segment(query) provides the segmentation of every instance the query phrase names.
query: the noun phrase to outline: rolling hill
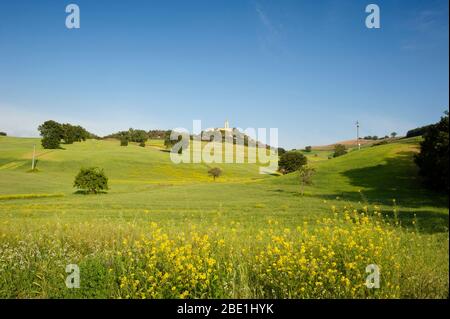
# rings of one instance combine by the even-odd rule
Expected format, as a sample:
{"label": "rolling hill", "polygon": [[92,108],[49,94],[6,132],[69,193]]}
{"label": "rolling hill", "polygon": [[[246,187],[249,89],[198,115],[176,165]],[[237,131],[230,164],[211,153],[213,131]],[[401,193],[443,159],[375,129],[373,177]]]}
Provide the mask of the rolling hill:
{"label": "rolling hill", "polygon": [[[38,147],[37,156],[37,173],[29,173],[33,144],[40,144],[38,139],[0,137],[0,195],[11,199],[0,201],[0,211],[13,213],[18,216],[32,205],[35,209],[32,215],[36,217],[46,216],[35,212],[43,211],[47,214],[59,214],[63,211],[72,212],[71,216],[87,216],[93,218],[106,214],[110,216],[134,216],[142,211],[150,209],[159,220],[179,220],[194,212],[194,218],[203,217],[218,209],[244,221],[255,222],[267,215],[281,215],[287,222],[298,219],[311,219],[328,212],[330,205],[365,204],[379,205],[387,211],[393,211],[394,204],[407,223],[411,221],[415,214],[424,221],[422,226],[429,231],[443,230],[448,226],[448,197],[425,190],[420,184],[412,155],[418,150],[419,138],[399,140],[386,145],[365,148],[334,159],[310,160],[311,164],[317,171],[313,185],[307,188],[305,196],[299,196],[296,173],[279,177],[259,175],[257,164],[225,164],[213,165],[222,167],[224,174],[216,183],[207,174],[208,164],[172,164],[169,155],[158,146],[159,141],[149,141],[150,147],[143,148],[133,145],[121,148],[116,140],[95,140],[63,146],[62,150],[44,150]],[[110,193],[96,197],[76,195],[72,186],[73,179],[80,167],[97,166],[104,169],[110,180]],[[59,198],[39,198],[23,200],[15,200],[14,195],[32,195],[64,194]]]}
{"label": "rolling hill", "polygon": [[[427,191],[421,187],[413,160],[420,139],[400,140],[390,144],[365,148],[334,159],[319,156],[309,163],[317,169],[313,185],[307,188],[304,196],[300,195],[296,173],[283,176],[259,175],[258,164],[223,164],[224,175],[215,182],[207,174],[208,164],[174,165],[157,141],[150,141],[147,148],[135,146],[121,147],[113,140],[87,142],[63,145],[64,149],[49,151],[38,148],[38,172],[29,173],[32,146],[39,143],[38,139],[0,137],[0,265],[4,274],[0,277],[0,298],[199,298],[311,297],[354,298],[446,298],[448,294],[448,196]],[[90,195],[77,194],[72,186],[73,180],[80,167],[93,165],[104,168],[111,181],[108,194]],[[393,261],[398,269],[382,278],[394,283],[373,294],[362,285],[366,264],[375,263],[388,270]],[[66,265],[74,263],[82,269],[81,289],[67,289],[64,283]],[[335,269],[330,283],[317,290],[317,281],[329,275],[328,258],[334,260]],[[356,210],[364,214],[378,212],[384,222],[360,218]],[[306,256],[315,269],[299,264]],[[350,217],[349,212],[354,212],[355,223]],[[305,244],[309,252],[301,252]],[[400,223],[394,229],[390,223]]]}

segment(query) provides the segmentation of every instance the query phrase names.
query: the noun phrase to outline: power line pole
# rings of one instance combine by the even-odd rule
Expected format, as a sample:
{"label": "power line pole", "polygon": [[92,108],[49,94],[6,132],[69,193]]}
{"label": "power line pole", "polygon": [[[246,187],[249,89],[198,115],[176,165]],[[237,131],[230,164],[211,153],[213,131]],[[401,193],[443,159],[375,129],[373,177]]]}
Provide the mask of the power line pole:
{"label": "power line pole", "polygon": [[35,154],[36,146],[35,144],[33,150],[32,165],[32,171],[34,171],[35,167]]}
{"label": "power line pole", "polygon": [[357,132],[357,139],[358,151],[359,149],[360,151],[361,147],[359,136],[359,121],[356,122]]}

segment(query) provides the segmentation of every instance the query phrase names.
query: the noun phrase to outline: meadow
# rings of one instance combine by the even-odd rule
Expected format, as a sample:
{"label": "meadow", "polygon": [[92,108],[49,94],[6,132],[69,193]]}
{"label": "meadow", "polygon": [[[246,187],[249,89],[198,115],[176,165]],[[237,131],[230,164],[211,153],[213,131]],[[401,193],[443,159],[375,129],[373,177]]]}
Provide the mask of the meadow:
{"label": "meadow", "polygon": [[[448,196],[428,191],[421,186],[412,155],[418,151],[419,138],[397,140],[389,144],[373,147],[368,146],[335,159],[328,159],[329,151],[315,151],[307,155],[316,171],[313,185],[307,187],[304,196],[300,195],[297,173],[281,176],[260,175],[258,164],[218,164],[224,174],[215,181],[206,173],[211,164],[172,164],[160,140],[148,141],[145,148],[132,144],[122,148],[116,140],[93,140],[67,145],[57,151],[40,149],[40,139],[0,137],[0,297],[11,298],[448,298]],[[91,195],[77,194],[72,182],[80,168],[88,166],[102,167],[109,178],[110,189],[107,194]],[[81,289],[69,289],[65,286],[66,264],[78,264],[81,271]],[[370,264],[379,265],[381,273],[380,289],[368,289],[365,284],[366,268]],[[32,149],[37,144],[37,171],[30,172]]]}

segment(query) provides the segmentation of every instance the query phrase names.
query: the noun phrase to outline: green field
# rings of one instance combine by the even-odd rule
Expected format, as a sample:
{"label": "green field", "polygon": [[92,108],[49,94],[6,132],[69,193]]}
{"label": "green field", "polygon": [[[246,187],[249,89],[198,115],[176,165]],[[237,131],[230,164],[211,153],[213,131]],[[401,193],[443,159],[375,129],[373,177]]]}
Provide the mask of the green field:
{"label": "green field", "polygon": [[[298,178],[295,173],[284,176],[260,175],[258,164],[173,164],[160,141],[149,141],[146,148],[131,144],[122,148],[116,140],[93,140],[67,145],[57,151],[40,149],[40,139],[0,137],[0,297],[15,298],[69,297],[158,298],[166,297],[213,298],[217,297],[342,298],[386,297],[391,298],[448,298],[448,196],[422,189],[412,155],[418,151],[418,139],[404,139],[385,145],[365,148],[335,159],[328,159],[329,153],[308,154],[309,161],[316,170],[314,185],[307,187],[304,196],[300,196]],[[103,168],[109,179],[110,189],[107,194],[93,195],[77,194],[71,185],[80,167],[97,166]],[[393,269],[382,273],[382,278],[389,284],[374,292],[362,287],[365,267],[373,257]],[[81,269],[81,289],[67,289],[64,284],[65,264],[78,263]],[[318,262],[318,271],[311,274],[296,264],[286,265],[300,257],[296,244],[304,243],[309,251],[310,268]],[[350,244],[341,246],[332,233],[349,232]],[[211,166],[221,167],[224,174],[215,181],[206,173]],[[37,172],[30,172],[33,144],[37,145]],[[332,250],[335,259],[320,262],[322,248]],[[341,222],[348,213],[353,221],[371,214],[371,220],[360,223]],[[280,252],[259,255],[260,251],[275,249],[277,243],[284,247],[286,255]],[[332,230],[328,232],[323,220],[331,217]],[[367,248],[365,244],[373,240],[382,248]],[[337,268],[324,276],[325,266]],[[376,231],[379,221],[384,229]],[[177,255],[187,257],[175,262]],[[319,232],[315,236],[304,231]],[[352,239],[352,232],[361,236]],[[361,245],[361,254],[355,250]]]}

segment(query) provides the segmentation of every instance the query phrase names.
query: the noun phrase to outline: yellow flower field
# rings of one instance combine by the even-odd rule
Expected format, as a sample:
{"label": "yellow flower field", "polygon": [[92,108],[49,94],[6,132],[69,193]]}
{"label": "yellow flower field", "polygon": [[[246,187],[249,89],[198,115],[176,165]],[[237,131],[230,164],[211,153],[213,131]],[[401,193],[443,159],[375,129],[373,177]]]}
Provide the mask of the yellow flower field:
{"label": "yellow flower field", "polygon": [[[407,231],[397,226],[395,220],[388,221],[376,210],[345,208],[338,210],[332,206],[329,216],[313,222],[289,227],[279,224],[277,220],[268,218],[267,225],[250,236],[239,222],[229,225],[217,223],[208,229],[191,223],[182,232],[164,228],[153,222],[143,225],[131,223],[120,225],[109,223],[98,225],[83,223],[70,225],[51,222],[18,235],[18,226],[6,222],[1,225],[0,252],[0,297],[13,296],[39,298],[45,297],[104,298],[409,298],[446,298],[448,291],[448,234],[437,237],[424,236],[414,231]],[[79,264],[81,289],[67,289],[64,284],[65,266],[70,263]],[[380,288],[366,287],[366,266],[375,264],[380,270]]]}

